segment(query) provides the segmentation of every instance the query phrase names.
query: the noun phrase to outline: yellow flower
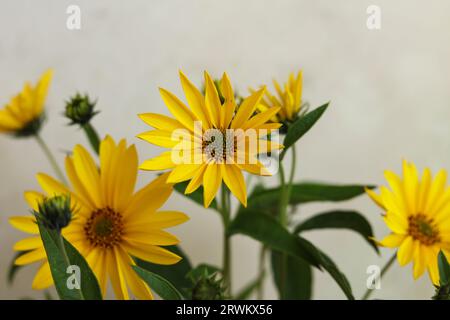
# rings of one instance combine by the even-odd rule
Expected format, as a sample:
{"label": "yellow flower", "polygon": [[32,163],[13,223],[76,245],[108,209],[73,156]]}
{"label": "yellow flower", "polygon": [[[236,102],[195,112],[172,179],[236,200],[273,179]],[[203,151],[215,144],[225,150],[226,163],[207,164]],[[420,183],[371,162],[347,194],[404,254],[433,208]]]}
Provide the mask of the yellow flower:
{"label": "yellow flower", "polygon": [[[37,206],[44,198],[62,194],[69,195],[76,215],[67,227],[62,230],[63,236],[76,247],[85,258],[96,275],[103,293],[106,291],[107,278],[109,278],[116,295],[119,299],[129,299],[129,288],[134,296],[140,299],[150,299],[152,295],[148,287],[134,272],[131,267],[134,263],[131,256],[158,264],[168,265],[177,263],[181,258],[161,247],[176,244],[180,241],[164,229],[180,224],[188,220],[186,214],[175,211],[156,211],[165,203],[172,191],[172,186],[166,183],[167,176],[161,176],[134,194],[138,165],[138,160],[135,146],[126,147],[126,141],[122,140],[116,145],[111,136],[102,141],[100,148],[100,170],[86,150],[78,144],[74,149],[73,155],[66,158],[66,172],[71,184],[70,189],[46,174],[38,174],[37,179],[45,194],[33,191],[25,192],[25,199],[33,210],[38,210]],[[9,222],[17,229],[35,235],[17,242],[14,246],[14,250],[29,251],[21,256],[14,262],[18,265],[24,265],[41,261],[41,266],[35,277],[32,285],[33,289],[43,289],[52,285],[52,279],[45,251],[33,216],[11,217]]]}
{"label": "yellow flower", "polygon": [[26,136],[34,134],[38,131],[41,123],[44,110],[44,105],[50,83],[52,76],[52,71],[48,70],[41,77],[38,83],[33,87],[28,81],[24,86],[22,92],[13,97],[9,103],[0,111],[0,132],[15,134],[19,136]]}
{"label": "yellow flower", "polygon": [[[239,200],[245,206],[247,202],[246,188],[242,172],[243,170],[253,174],[268,175],[268,171],[258,159],[258,155],[267,151],[281,148],[281,144],[261,139],[274,130],[279,128],[282,124],[266,122],[278,111],[277,107],[255,116],[256,107],[264,94],[265,88],[259,90],[248,97],[237,107],[233,91],[228,75],[224,73],[220,83],[220,89],[224,99],[222,104],[214,83],[209,74],[205,71],[205,96],[200,92],[187,78],[180,70],[181,82],[189,108],[173,94],[164,89],[160,89],[160,93],[164,102],[175,119],[154,113],[141,114],[140,118],[149,125],[157,129],[138,135],[138,137],[155,145],[172,149],[152,159],[145,161],[140,168],[144,170],[172,170],[167,180],[170,184],[190,180],[185,191],[186,195],[191,193],[203,185],[204,189],[204,206],[208,207],[214,198],[223,180],[229,189]],[[181,143],[174,137],[179,134],[183,136]],[[254,145],[249,137],[252,132]],[[179,159],[179,154],[184,159]]]}
{"label": "yellow flower", "polygon": [[[279,83],[275,79],[273,82],[276,92],[278,96],[273,95],[267,90],[264,97],[258,107],[259,111],[263,112],[271,108],[280,108],[279,112],[270,119],[273,122],[290,122],[294,121],[301,109],[302,105],[302,72],[299,71],[296,78],[293,72],[291,73],[287,82],[282,89]],[[250,88],[251,93],[255,91]]]}
{"label": "yellow flower", "polygon": [[433,178],[429,168],[425,169],[420,180],[414,164],[403,161],[403,179],[390,171],[385,171],[385,177],[391,189],[381,186],[379,195],[370,190],[366,190],[368,194],[385,212],[383,218],[391,233],[378,243],[389,248],[398,248],[397,257],[399,263],[402,267],[412,260],[414,264],[413,271],[414,280],[420,277],[427,268],[431,280],[435,285],[439,284],[439,274],[437,262],[438,254],[441,248],[446,255],[450,258],[450,187],[446,186],[447,173],[443,169]]}

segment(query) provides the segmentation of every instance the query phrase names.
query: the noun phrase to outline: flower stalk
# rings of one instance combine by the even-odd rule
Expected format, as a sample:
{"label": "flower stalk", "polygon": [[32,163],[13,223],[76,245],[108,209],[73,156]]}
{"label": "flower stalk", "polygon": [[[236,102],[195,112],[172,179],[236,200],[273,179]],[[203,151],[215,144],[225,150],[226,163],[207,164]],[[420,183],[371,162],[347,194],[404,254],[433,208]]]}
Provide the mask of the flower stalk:
{"label": "flower stalk", "polygon": [[54,170],[59,179],[67,185],[67,181],[54,156],[48,146],[43,139],[39,134],[36,134],[35,137],[36,141],[43,151]]}
{"label": "flower stalk", "polygon": [[221,207],[222,219],[224,228],[223,249],[223,268],[222,270],[223,274],[223,278],[226,288],[228,295],[231,296],[231,243],[230,238],[227,233],[227,229],[230,222],[231,210],[230,201],[230,197],[228,189],[222,184],[221,193]]}
{"label": "flower stalk", "polygon": [[[390,268],[395,261],[398,254],[394,253],[384,266],[381,271],[380,276],[380,280]],[[374,290],[375,289],[372,289],[368,288],[365,293],[361,299],[362,300],[366,300],[370,297]]]}
{"label": "flower stalk", "polygon": [[[292,189],[293,180],[295,175],[296,165],[296,154],[295,145],[292,145],[291,149],[292,151],[292,159],[291,168],[290,172],[289,179],[286,184],[284,168],[282,163],[280,163],[280,184],[281,190],[279,210],[279,221],[282,226],[287,227],[288,225],[288,209],[290,197]],[[280,292],[284,291],[286,280],[286,273],[287,255],[284,253],[282,253],[281,258],[281,263],[280,286]]]}

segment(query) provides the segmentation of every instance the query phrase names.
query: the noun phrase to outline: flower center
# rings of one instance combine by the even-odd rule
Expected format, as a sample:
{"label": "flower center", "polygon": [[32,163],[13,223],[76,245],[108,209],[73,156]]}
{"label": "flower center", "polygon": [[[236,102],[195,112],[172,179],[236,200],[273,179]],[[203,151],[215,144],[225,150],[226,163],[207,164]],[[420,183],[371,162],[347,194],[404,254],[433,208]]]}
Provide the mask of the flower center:
{"label": "flower center", "polygon": [[219,162],[225,161],[228,159],[232,159],[237,151],[237,138],[234,134],[232,130],[227,130],[224,132],[218,129],[211,129],[206,131],[203,137],[202,144],[202,151],[206,156],[207,160],[213,159]]}
{"label": "flower center", "polygon": [[408,217],[409,226],[408,231],[409,235],[413,237],[413,239],[420,241],[423,245],[432,245],[440,241],[439,233],[435,226],[432,218],[427,218],[424,214],[419,214],[412,216]]}
{"label": "flower center", "polygon": [[85,234],[92,246],[100,246],[104,248],[110,248],[114,246],[120,242],[123,234],[123,230],[122,215],[118,213],[107,207],[93,212],[87,221],[84,227]]}

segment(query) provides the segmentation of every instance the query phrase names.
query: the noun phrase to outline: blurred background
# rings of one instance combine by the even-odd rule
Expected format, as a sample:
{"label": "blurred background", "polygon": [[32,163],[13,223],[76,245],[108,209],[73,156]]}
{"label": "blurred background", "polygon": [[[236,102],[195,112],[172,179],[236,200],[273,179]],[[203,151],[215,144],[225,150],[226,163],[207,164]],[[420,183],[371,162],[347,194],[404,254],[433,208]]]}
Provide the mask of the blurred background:
{"label": "blurred background", "polygon": [[[99,101],[97,105],[101,112],[92,122],[102,135],[109,133],[116,139],[124,137],[137,145],[141,161],[160,153],[161,149],[140,141],[134,136],[148,129],[135,115],[145,112],[168,113],[158,94],[159,85],[182,96],[178,75],[179,68],[200,85],[204,69],[218,78],[226,70],[240,94],[247,94],[247,87],[271,82],[272,77],[284,82],[290,72],[302,69],[304,73],[304,97],[313,108],[331,100],[331,108],[298,145],[298,161],[297,180],[315,180],[339,183],[362,183],[383,184],[383,169],[400,171],[402,158],[413,161],[422,169],[429,165],[435,173],[441,166],[450,170],[450,44],[448,40],[450,1],[377,0],[317,1],[281,0],[276,1],[208,0],[149,1],[145,0],[50,1],[0,0],[0,104],[5,105],[27,80],[34,82],[50,66],[55,72],[47,101],[48,121],[41,133],[62,162],[65,152],[80,142],[87,145],[84,135],[61,116],[65,100],[77,91],[86,92]],[[12,245],[24,235],[9,226],[8,216],[28,214],[28,209],[23,199],[23,190],[39,188],[34,177],[39,171],[54,174],[42,152],[33,140],[15,140],[3,135],[0,140],[0,298],[43,297],[42,292],[31,291],[31,283],[36,267],[28,267],[20,271],[12,288],[6,284],[6,272],[13,256]],[[349,279],[357,298],[365,291],[368,265],[376,264],[382,266],[393,252],[382,248],[380,257],[356,234],[349,231],[314,231],[304,235],[332,257]],[[172,231],[179,237],[194,264],[202,262],[220,265],[222,242],[220,218],[214,211],[206,210],[175,194],[164,207],[187,212],[192,220]],[[381,287],[372,297],[386,299],[428,299],[434,292],[427,275],[413,282],[411,266],[401,268],[396,264],[382,280]],[[233,240],[233,258],[234,288],[239,288],[256,275],[258,246],[252,239],[237,236]],[[333,207],[360,210],[373,225],[376,237],[382,238],[388,231],[379,216],[380,211],[365,195],[355,200],[335,205],[309,205],[302,208],[296,219]],[[314,299],[346,298],[328,274],[315,271]],[[81,30],[67,30],[67,7],[73,3],[81,8]],[[381,10],[381,30],[369,30],[366,25],[368,5],[378,5]],[[277,298],[270,277],[266,283],[266,298]],[[149,182],[156,175],[141,171],[139,185]],[[275,184],[274,180],[268,177],[267,184]]]}

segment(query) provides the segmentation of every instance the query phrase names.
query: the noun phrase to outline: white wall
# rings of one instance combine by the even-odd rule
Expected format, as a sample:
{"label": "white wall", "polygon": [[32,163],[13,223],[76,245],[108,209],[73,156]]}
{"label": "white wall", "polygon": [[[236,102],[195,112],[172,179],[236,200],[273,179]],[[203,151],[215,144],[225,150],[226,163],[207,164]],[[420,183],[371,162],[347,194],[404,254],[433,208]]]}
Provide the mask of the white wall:
{"label": "white wall", "polygon": [[[135,135],[147,129],[135,115],[142,112],[168,113],[159,97],[157,87],[162,86],[176,93],[181,94],[177,71],[180,67],[194,80],[200,83],[204,68],[217,76],[226,70],[240,92],[275,78],[284,79],[290,71],[304,69],[304,96],[314,107],[331,99],[331,107],[319,123],[302,141],[298,148],[299,169],[296,178],[348,183],[383,183],[383,170],[387,168],[399,170],[402,157],[414,161],[422,168],[428,164],[435,171],[442,167],[450,168],[449,120],[450,116],[450,44],[448,40],[450,1],[371,1],[359,0],[335,1],[205,1],[111,1],[50,1],[0,0],[0,101],[2,105],[20,88],[25,80],[35,80],[47,67],[53,67],[55,74],[47,105],[51,120],[42,132],[54,150],[62,151],[85,139],[81,132],[65,125],[66,121],[60,116],[65,99],[78,90],[99,98],[98,107],[103,111],[93,122],[100,132],[112,134],[116,139],[124,137],[137,144],[141,160],[157,155],[160,150],[136,139]],[[52,172],[34,141],[14,140],[0,136],[0,299],[42,295],[31,290],[31,281],[35,268],[30,267],[22,271],[13,287],[6,287],[5,273],[12,254],[12,244],[23,235],[8,226],[8,215],[26,214],[28,210],[22,198],[22,191],[38,187],[33,175],[39,171]],[[392,253],[385,249],[378,258],[365,242],[354,233],[343,231],[322,231],[307,234],[308,238],[332,256],[351,281],[356,297],[363,293],[366,280],[366,267],[370,264],[382,264]],[[182,244],[195,262],[221,263],[221,219],[214,213],[196,206],[175,194],[165,207],[186,211],[192,220],[174,231],[182,240]],[[410,267],[401,268],[396,264],[382,283],[382,289],[374,296],[381,298],[429,298],[434,291],[426,276],[414,283]],[[252,278],[256,273],[257,243],[243,237],[233,239],[233,261],[235,288]],[[379,217],[379,211],[366,196],[339,206],[361,210],[373,224],[378,238],[388,232]],[[315,298],[343,298],[343,295],[328,275],[316,272]],[[78,4],[82,11],[82,28],[79,32],[66,30],[66,9],[69,4]],[[366,7],[371,4],[380,5],[382,12],[382,29],[370,32],[366,27]],[[309,205],[297,217],[306,216],[331,206]],[[143,172],[140,176],[141,186],[155,175]],[[276,297],[272,284],[267,281],[267,297]]]}

